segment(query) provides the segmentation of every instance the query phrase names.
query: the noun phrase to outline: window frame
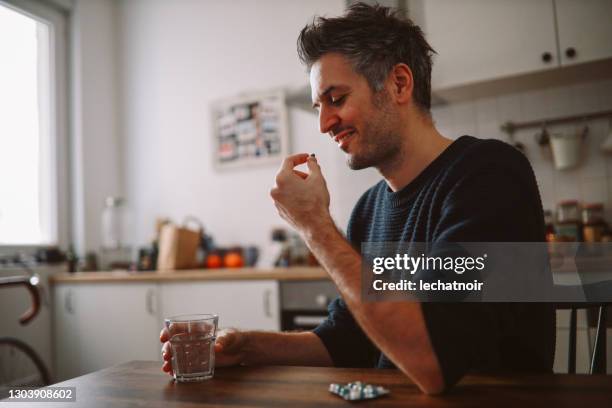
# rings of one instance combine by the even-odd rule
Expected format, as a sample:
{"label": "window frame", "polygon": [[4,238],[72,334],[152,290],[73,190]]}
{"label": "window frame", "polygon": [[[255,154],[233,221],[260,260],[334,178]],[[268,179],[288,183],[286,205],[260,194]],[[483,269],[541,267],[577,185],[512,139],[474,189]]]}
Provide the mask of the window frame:
{"label": "window frame", "polygon": [[55,220],[51,220],[52,227],[55,231],[56,242],[49,245],[6,245],[0,244],[0,255],[5,255],[33,251],[40,248],[55,246],[62,248],[67,248],[70,241],[71,232],[70,207],[70,179],[69,175],[70,151],[69,119],[70,115],[69,96],[69,10],[58,3],[40,0],[0,0],[0,4],[24,14],[35,19],[49,24],[50,41],[49,48],[50,64],[49,83],[50,107],[50,160],[52,164],[53,180],[52,192]]}

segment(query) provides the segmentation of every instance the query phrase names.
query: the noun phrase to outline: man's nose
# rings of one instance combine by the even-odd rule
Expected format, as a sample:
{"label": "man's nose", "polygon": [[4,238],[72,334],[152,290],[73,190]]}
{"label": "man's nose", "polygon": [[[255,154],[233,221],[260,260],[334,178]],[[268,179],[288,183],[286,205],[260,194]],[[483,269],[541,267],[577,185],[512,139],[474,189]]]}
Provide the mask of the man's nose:
{"label": "man's nose", "polygon": [[325,107],[321,107],[319,114],[319,122],[320,132],[323,134],[328,133],[338,124],[340,120],[336,113],[332,111]]}

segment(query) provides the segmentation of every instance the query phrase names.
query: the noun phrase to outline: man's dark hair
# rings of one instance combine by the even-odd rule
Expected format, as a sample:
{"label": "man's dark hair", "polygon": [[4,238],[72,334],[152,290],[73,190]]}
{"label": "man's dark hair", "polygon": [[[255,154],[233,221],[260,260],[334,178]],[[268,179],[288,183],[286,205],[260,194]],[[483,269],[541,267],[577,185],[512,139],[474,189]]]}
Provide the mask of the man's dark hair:
{"label": "man's dark hair", "polygon": [[404,63],[409,66],[412,72],[414,83],[413,98],[418,107],[425,113],[429,113],[431,101],[431,78],[432,56],[435,52],[425,39],[422,30],[409,19],[400,17],[397,11],[386,7],[357,3],[350,7],[344,16],[334,18],[316,17],[311,24],[306,25],[301,31],[297,42],[299,58],[309,69],[326,53],[340,53],[351,61],[354,70],[365,77],[370,87],[376,93],[383,89],[384,83],[392,68],[399,63]]}

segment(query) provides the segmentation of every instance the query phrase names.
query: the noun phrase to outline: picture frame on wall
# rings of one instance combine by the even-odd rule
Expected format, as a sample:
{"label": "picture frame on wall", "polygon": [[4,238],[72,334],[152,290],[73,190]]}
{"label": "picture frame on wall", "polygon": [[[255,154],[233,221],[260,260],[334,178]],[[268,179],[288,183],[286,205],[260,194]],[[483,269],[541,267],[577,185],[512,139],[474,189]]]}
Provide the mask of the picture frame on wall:
{"label": "picture frame on wall", "polygon": [[282,90],[252,93],[213,102],[212,115],[214,144],[213,145],[213,163],[217,169],[226,169],[244,167],[253,165],[279,163],[288,155],[289,149],[288,121],[287,108],[285,101],[285,94]]}

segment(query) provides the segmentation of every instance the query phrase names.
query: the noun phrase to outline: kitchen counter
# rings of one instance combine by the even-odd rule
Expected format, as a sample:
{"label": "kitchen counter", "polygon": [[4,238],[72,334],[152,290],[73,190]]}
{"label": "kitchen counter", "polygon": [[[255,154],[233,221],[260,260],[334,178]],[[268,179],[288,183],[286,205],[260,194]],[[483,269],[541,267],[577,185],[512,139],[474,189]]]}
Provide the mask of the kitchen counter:
{"label": "kitchen counter", "polygon": [[256,280],[301,281],[329,279],[325,270],[319,267],[290,267],[288,268],[274,268],[266,269],[252,268],[198,269],[191,270],[138,272],[128,271],[85,272],[56,274],[50,277],[51,284],[68,283],[101,283],[124,282],[158,282],[181,281],[232,280]]}

